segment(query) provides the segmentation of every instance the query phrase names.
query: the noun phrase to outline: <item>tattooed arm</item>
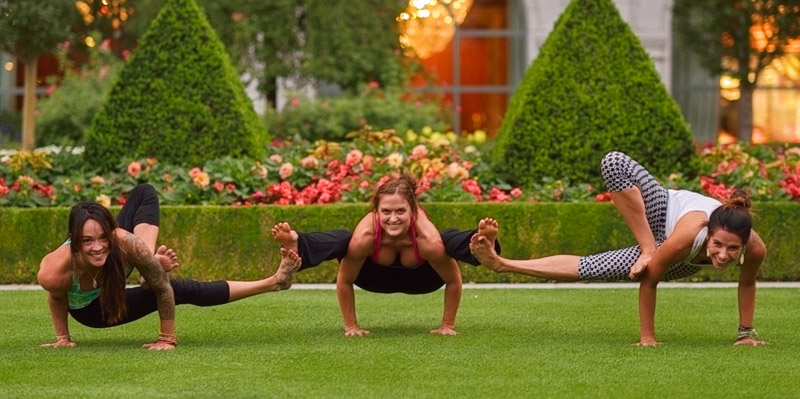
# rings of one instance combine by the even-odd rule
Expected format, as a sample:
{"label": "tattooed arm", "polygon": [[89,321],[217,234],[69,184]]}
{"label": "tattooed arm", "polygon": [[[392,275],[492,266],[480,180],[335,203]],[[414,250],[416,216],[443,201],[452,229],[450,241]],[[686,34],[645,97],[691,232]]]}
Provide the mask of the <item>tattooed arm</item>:
{"label": "tattooed arm", "polygon": [[[128,265],[136,268],[149,285],[151,290],[155,292],[161,327],[158,341],[147,347],[152,350],[166,350],[175,348],[175,327],[174,323],[175,315],[175,305],[174,294],[167,274],[150,249],[140,238],[127,232],[122,240],[127,251],[127,257]],[[174,340],[162,340],[162,336],[170,337]]]}

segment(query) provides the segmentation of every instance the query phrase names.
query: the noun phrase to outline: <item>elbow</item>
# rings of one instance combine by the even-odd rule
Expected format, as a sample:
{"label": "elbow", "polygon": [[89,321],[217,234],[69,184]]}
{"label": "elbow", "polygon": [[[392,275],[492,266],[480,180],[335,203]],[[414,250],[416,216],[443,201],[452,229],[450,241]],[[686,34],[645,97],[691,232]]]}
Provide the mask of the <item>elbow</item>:
{"label": "elbow", "polygon": [[59,276],[46,268],[40,266],[40,268],[37,274],[37,283],[45,290],[51,292],[66,292],[71,284],[71,276]]}

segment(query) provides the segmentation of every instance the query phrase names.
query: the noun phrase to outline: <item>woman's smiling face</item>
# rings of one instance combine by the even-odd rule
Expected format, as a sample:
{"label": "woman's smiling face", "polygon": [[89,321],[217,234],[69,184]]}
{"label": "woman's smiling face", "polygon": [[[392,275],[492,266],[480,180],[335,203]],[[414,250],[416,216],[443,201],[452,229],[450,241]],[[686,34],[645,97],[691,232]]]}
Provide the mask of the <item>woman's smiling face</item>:
{"label": "woman's smiling face", "polygon": [[407,200],[400,195],[396,194],[388,194],[382,196],[379,201],[378,211],[381,227],[388,236],[395,237],[401,237],[409,231],[411,219],[411,208]]}
{"label": "woman's smiling face", "polygon": [[88,264],[97,267],[102,267],[105,263],[109,253],[109,238],[103,230],[100,224],[96,221],[92,219],[88,219],[84,225],[82,231],[80,248],[84,259]]}

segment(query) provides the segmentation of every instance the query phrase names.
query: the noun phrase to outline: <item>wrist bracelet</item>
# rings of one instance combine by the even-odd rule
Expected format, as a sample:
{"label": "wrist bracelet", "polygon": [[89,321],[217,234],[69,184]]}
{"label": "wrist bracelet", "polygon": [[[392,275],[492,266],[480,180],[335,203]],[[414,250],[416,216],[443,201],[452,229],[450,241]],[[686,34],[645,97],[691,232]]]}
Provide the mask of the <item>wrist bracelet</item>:
{"label": "wrist bracelet", "polygon": [[163,342],[171,345],[174,347],[178,346],[177,345],[177,336],[173,334],[169,334],[163,333],[160,332],[157,339],[157,342]]}
{"label": "wrist bracelet", "polygon": [[751,326],[747,327],[748,326],[739,326],[736,340],[737,342],[748,338],[755,338],[757,334],[756,330]]}

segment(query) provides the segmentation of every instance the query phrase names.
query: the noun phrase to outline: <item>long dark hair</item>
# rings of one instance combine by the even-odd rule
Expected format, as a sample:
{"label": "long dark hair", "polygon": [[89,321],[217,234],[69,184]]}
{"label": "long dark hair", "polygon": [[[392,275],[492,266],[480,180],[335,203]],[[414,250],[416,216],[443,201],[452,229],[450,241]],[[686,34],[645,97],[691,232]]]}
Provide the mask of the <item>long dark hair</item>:
{"label": "long dark hair", "polygon": [[379,203],[382,196],[387,195],[397,194],[404,198],[409,203],[411,214],[413,219],[416,220],[418,206],[415,192],[416,188],[416,180],[411,176],[407,174],[401,174],[392,177],[377,189],[372,199],[372,211],[377,212],[379,207]]}
{"label": "long dark hair", "polygon": [[72,207],[69,217],[69,232],[71,257],[73,265],[79,264],[82,244],[83,228],[86,222],[91,219],[97,222],[101,227],[108,240],[109,248],[109,253],[98,283],[100,287],[100,302],[102,314],[111,325],[118,322],[126,315],[125,290],[125,284],[126,276],[124,260],[124,250],[114,232],[117,227],[116,220],[106,208],[96,202],[79,202]]}
{"label": "long dark hair", "polygon": [[710,216],[707,227],[709,236],[713,235],[717,230],[721,229],[737,235],[741,238],[744,246],[746,246],[751,234],[752,222],[751,201],[747,193],[743,190],[737,188],[723,205],[714,210]]}

